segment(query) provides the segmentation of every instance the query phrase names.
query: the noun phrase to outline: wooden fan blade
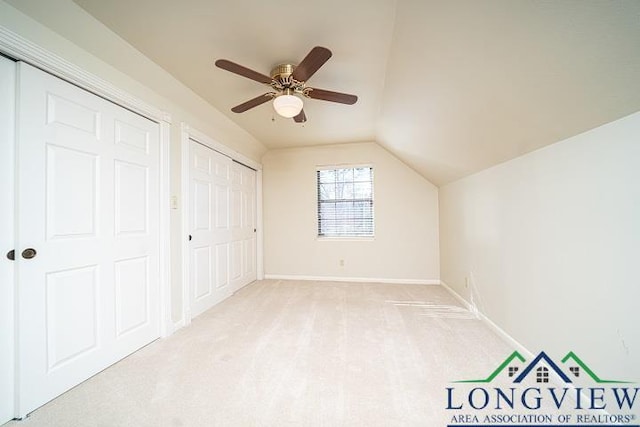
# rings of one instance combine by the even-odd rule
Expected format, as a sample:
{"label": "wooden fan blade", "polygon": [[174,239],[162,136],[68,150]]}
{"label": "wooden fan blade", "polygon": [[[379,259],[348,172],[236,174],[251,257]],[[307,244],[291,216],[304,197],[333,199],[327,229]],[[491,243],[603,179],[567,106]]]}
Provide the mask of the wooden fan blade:
{"label": "wooden fan blade", "polygon": [[293,117],[293,120],[297,123],[303,123],[307,121],[307,119],[304,110],[301,110],[299,114]]}
{"label": "wooden fan blade", "polygon": [[302,81],[307,81],[332,55],[331,51],[327,48],[316,46],[309,53],[294,70],[292,76],[295,80]]}
{"label": "wooden fan blade", "polygon": [[215,62],[215,65],[220,68],[225,70],[264,84],[271,84],[272,80],[271,77],[265,75],[252,70],[240,65],[224,59],[220,59]]}
{"label": "wooden fan blade", "polygon": [[357,103],[358,97],[354,95],[313,88],[309,88],[310,90],[306,94],[309,98],[322,100],[329,101],[351,105]]}
{"label": "wooden fan blade", "polygon": [[275,94],[274,92],[269,92],[264,94],[250,100],[234,107],[230,110],[236,113],[241,113],[264,103],[272,99]]}

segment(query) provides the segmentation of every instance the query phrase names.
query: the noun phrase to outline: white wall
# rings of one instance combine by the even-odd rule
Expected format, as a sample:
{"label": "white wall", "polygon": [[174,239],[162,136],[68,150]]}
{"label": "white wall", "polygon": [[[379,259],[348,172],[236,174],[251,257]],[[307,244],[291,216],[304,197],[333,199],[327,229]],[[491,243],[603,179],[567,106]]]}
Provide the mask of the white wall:
{"label": "white wall", "polygon": [[[0,0],[0,25],[14,32],[151,105],[172,115],[170,151],[171,165],[171,194],[180,197],[180,125],[183,121],[249,158],[257,162],[266,149],[261,143],[161,68],[139,52],[70,0],[22,0],[14,3],[21,11]],[[181,257],[181,211],[171,210],[171,224],[172,294],[172,316],[175,321],[182,317],[181,284],[181,273],[178,267]]]}
{"label": "white wall", "polygon": [[[602,378],[640,380],[640,279],[638,265],[640,258],[640,112],[460,180],[440,188],[440,236],[442,280],[468,300],[472,291],[481,311],[533,353],[544,350],[560,358],[572,349]],[[470,287],[465,288],[465,277],[471,277]]]}
{"label": "white wall", "polygon": [[[262,159],[263,165],[265,253],[265,275],[280,275],[419,280],[439,280],[438,229],[438,189],[374,142],[341,145],[269,151]],[[317,240],[316,169],[317,165],[372,164],[374,168],[375,241]],[[344,266],[338,264],[342,258]]]}

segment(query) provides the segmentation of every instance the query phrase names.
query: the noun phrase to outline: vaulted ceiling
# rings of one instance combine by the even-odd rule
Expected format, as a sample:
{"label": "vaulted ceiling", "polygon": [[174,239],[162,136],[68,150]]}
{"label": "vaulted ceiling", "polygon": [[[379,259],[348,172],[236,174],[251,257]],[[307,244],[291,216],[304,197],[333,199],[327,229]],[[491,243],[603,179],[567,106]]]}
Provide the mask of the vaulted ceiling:
{"label": "vaulted ceiling", "polygon": [[[268,147],[275,148],[375,140],[431,181],[440,185],[640,110],[640,2],[636,0],[432,0],[325,0],[321,1],[261,0],[214,1],[210,0],[74,0],[77,4],[224,113]],[[329,47],[334,55],[309,81],[310,86],[356,94],[360,100],[352,106],[306,99],[307,124],[301,125],[277,116],[268,103],[241,114],[231,113],[230,108],[265,92],[265,86],[214,67],[215,59],[225,58],[265,74],[278,62],[298,62],[316,45]]]}

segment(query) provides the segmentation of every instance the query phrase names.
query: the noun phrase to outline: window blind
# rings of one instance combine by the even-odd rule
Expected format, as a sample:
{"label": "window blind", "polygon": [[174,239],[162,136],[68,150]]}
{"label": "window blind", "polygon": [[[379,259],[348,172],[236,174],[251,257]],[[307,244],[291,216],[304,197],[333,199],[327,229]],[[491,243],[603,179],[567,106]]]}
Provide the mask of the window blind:
{"label": "window blind", "polygon": [[317,170],[317,199],[318,221],[318,237],[370,237],[374,235],[373,169],[373,167],[355,167]]}

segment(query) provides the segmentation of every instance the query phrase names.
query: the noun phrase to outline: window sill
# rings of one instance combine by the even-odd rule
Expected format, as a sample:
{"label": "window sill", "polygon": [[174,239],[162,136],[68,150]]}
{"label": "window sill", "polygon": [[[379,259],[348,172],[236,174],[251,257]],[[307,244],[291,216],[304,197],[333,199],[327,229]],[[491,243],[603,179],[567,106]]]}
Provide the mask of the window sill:
{"label": "window sill", "polygon": [[348,241],[358,241],[356,242],[365,241],[374,241],[376,236],[347,236],[341,237],[343,236],[317,236],[316,239],[318,241],[341,241],[339,242]]}

